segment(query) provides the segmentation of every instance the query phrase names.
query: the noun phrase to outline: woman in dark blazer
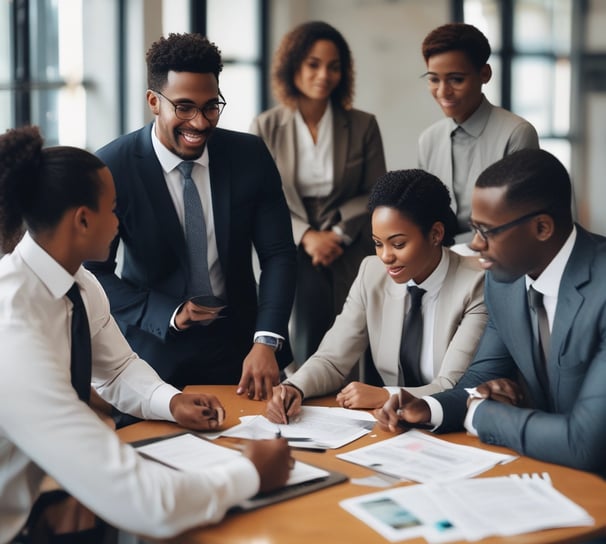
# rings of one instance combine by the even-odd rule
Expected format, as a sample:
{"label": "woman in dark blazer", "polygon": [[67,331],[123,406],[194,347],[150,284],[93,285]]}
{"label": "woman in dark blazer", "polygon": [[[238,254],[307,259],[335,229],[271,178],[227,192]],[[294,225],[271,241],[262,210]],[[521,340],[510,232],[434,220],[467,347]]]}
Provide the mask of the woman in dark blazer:
{"label": "woman in dark blazer", "polygon": [[296,295],[291,318],[291,341],[295,362],[300,365],[316,350],[323,336],[341,309],[362,259],[373,252],[367,206],[368,196],[375,180],[386,171],[381,135],[374,115],[351,108],[354,88],[353,63],[348,45],[341,34],[333,27],[323,22],[308,22],[298,26],[284,37],[274,59],[272,74],[274,95],[281,104],[261,114],[252,123],[251,131],[263,138],[276,162],[291,215],[294,239],[298,247],[298,275]]}

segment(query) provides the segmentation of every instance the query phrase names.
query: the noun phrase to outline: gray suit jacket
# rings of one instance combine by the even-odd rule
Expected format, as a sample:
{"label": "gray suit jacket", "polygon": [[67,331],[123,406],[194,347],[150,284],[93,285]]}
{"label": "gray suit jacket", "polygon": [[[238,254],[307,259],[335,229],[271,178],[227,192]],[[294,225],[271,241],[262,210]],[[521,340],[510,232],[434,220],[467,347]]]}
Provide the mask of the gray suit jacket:
{"label": "gray suit jacket", "polygon": [[444,409],[444,420],[439,432],[460,429],[466,412],[466,394],[463,389],[500,377],[512,377],[519,371],[527,385],[530,407],[515,407],[493,401],[485,401],[478,406],[473,421],[482,441],[511,448],[522,454],[547,461],[606,474],[604,455],[606,448],[606,289],[603,284],[606,273],[606,238],[588,232],[577,225],[577,239],[561,280],[551,337],[550,354],[547,363],[550,390],[546,393],[541,388],[533,359],[531,323],[527,304],[524,276],[512,284],[498,283],[487,273],[485,293],[490,319],[473,362],[454,390],[435,395]]}
{"label": "gray suit jacket", "polygon": [[[343,386],[347,377],[369,345],[376,368],[386,385],[398,385],[398,361],[404,315],[404,292],[386,273],[384,265],[376,255],[364,258],[343,309],[330,330],[326,334],[318,350],[288,381],[302,390],[306,396],[315,396],[329,393]],[[433,341],[434,377],[432,383],[419,387],[409,388],[410,392],[419,396],[452,388],[460,378],[471,361],[487,320],[486,310],[483,301],[483,273],[478,266],[476,258],[466,257],[450,252],[450,261],[446,277],[440,291],[436,312]]]}
{"label": "gray suit jacket", "polygon": [[[355,239],[368,221],[368,195],[377,178],[385,173],[386,169],[382,141],[377,122],[374,116],[368,113],[354,109],[346,111],[333,105],[334,184],[333,189],[321,213],[327,217],[338,209],[341,219],[338,225],[349,238]],[[295,111],[284,106],[276,106],[258,116],[252,123],[251,132],[262,137],[271,152],[281,176],[284,193],[291,213],[294,241],[298,245],[305,231],[310,228],[306,211],[296,185],[297,165]]]}

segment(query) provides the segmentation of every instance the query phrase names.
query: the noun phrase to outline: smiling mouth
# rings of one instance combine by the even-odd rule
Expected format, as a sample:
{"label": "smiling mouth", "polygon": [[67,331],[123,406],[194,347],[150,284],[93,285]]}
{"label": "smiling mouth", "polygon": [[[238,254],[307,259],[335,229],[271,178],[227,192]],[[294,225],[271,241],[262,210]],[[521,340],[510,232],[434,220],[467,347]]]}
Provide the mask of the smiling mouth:
{"label": "smiling mouth", "polygon": [[184,141],[185,140],[188,144],[198,145],[203,143],[206,139],[208,135],[207,131],[201,132],[196,132],[179,130],[178,133]]}
{"label": "smiling mouth", "polygon": [[397,267],[388,267],[387,269],[387,273],[392,276],[395,276],[400,274],[405,268],[404,266],[399,266]]}

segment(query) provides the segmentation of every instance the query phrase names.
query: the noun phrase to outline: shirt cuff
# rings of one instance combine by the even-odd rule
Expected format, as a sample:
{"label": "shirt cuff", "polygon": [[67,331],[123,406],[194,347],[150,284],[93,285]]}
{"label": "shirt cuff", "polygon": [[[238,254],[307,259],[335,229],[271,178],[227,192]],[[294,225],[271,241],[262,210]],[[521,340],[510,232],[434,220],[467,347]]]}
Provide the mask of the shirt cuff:
{"label": "shirt cuff", "polygon": [[179,305],[173,313],[169,323],[171,328],[177,332],[181,332],[181,329],[178,328],[176,324],[176,316],[179,311],[182,307],[184,305]]}
{"label": "shirt cuff", "polygon": [[433,427],[433,431],[443,423],[444,416],[443,409],[441,403],[431,396],[423,396],[422,399],[426,401],[429,406],[431,415],[430,419],[430,423]]}
{"label": "shirt cuff", "polygon": [[347,246],[351,245],[352,241],[353,241],[351,237],[346,234],[345,233],[341,227],[337,225],[331,226],[331,230],[340,237],[342,243],[346,246]]}
{"label": "shirt cuff", "polygon": [[467,412],[466,416],[464,420],[464,427],[470,434],[474,436],[478,436],[477,429],[473,425],[473,418],[478,407],[485,399],[473,399],[470,403]]}
{"label": "shirt cuff", "polygon": [[383,386],[383,389],[387,390],[388,394],[389,392],[390,397],[395,394],[399,394],[401,387],[397,386]]}
{"label": "shirt cuff", "polygon": [[182,392],[171,385],[164,383],[155,389],[150,398],[150,409],[153,415],[158,419],[174,422],[176,421],[170,410],[170,401],[176,394],[180,394]]}
{"label": "shirt cuff", "polygon": [[246,457],[243,455],[235,459],[229,461],[227,465],[222,466],[222,472],[229,474],[229,481],[238,483],[235,485],[227,485],[223,487],[227,491],[226,503],[236,505],[245,500],[254,496],[259,492],[260,484],[260,477],[254,464]]}

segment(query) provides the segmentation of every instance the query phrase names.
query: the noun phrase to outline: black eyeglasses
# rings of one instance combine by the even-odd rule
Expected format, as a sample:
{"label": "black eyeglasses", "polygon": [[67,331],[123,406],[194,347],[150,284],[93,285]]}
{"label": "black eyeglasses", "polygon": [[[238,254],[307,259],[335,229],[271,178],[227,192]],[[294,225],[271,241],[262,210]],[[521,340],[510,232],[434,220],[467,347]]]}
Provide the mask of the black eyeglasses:
{"label": "black eyeglasses", "polygon": [[[192,120],[197,116],[199,112],[203,115],[205,119],[211,122],[218,120],[226,104],[225,100],[219,100],[210,102],[201,107],[199,107],[193,104],[175,103],[159,91],[152,91],[166,100],[174,107],[175,115],[178,119],[185,120]],[[223,97],[220,92],[219,95],[222,99]]]}
{"label": "black eyeglasses", "polygon": [[538,215],[548,213],[546,210],[539,210],[520,217],[514,220],[499,226],[488,229],[486,229],[470,221],[469,224],[470,228],[482,238],[486,242],[488,242],[490,236],[494,236],[509,229],[521,224]]}

